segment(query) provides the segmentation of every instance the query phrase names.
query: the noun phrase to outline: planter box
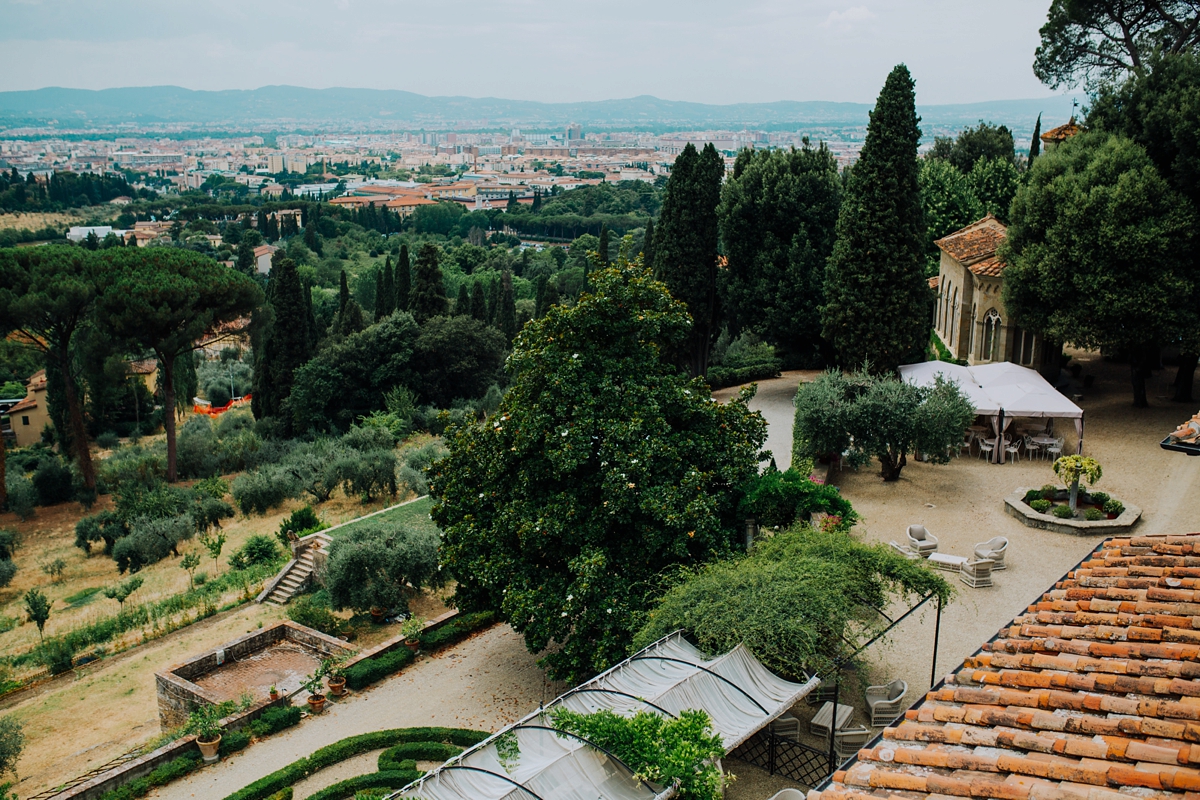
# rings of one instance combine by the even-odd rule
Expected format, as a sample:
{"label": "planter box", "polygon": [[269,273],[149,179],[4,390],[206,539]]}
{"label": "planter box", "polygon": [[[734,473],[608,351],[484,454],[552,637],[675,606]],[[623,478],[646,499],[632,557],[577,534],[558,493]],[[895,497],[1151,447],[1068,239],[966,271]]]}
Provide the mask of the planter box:
{"label": "planter box", "polygon": [[1006,512],[1020,520],[1030,527],[1077,535],[1114,535],[1131,530],[1139,520],[1142,513],[1139,507],[1126,503],[1124,512],[1114,520],[1107,519],[1092,521],[1081,519],[1061,519],[1050,514],[1037,512],[1024,502],[1024,497],[1033,487],[1019,487],[1004,500]]}

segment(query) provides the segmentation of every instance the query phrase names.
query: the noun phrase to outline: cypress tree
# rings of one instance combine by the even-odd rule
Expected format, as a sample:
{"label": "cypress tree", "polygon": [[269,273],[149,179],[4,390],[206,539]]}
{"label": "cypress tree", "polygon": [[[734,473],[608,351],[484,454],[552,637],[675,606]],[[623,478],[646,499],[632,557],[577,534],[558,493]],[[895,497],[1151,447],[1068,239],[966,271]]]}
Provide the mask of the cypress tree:
{"label": "cypress tree", "polygon": [[[284,258],[273,266],[271,277],[272,292],[271,301],[273,318],[265,337],[254,375],[254,392],[263,416],[279,416],[292,387],[295,371],[308,361],[312,354],[309,337],[309,309],[304,299],[302,288],[294,260]],[[285,429],[290,427],[284,418]]]}
{"label": "cypress tree", "polygon": [[601,262],[606,268],[609,264],[609,231],[606,223],[602,223],[599,236],[598,254]]}
{"label": "cypress tree", "polygon": [[654,241],[655,235],[653,218],[647,221],[644,238],[642,251],[644,258],[644,266],[652,271],[655,269],[654,261],[655,249]]}
{"label": "cypress tree", "polygon": [[340,274],[339,300],[338,315],[340,317],[344,312],[350,297],[347,278],[345,270],[342,270]]}
{"label": "cypress tree", "polygon": [[238,256],[236,265],[236,269],[241,272],[248,275],[255,275],[257,265],[253,253],[254,249],[247,243],[238,245]]}
{"label": "cypress tree", "polygon": [[357,301],[352,298],[348,302],[344,312],[337,322],[337,333],[343,336],[348,336],[366,328],[365,314]]}
{"label": "cypress tree", "polygon": [[710,348],[717,332],[718,310],[716,287],[718,246],[719,239],[717,211],[725,162],[710,142],[699,154],[690,143],[675,161],[667,185],[654,242],[655,272],[675,298],[685,303],[694,325],[683,358],[693,377],[706,374]]}
{"label": "cypress tree", "polygon": [[544,316],[546,308],[545,302],[546,298],[547,278],[544,274],[538,277],[536,282],[535,311],[534,315],[535,319]]}
{"label": "cypress tree", "polygon": [[446,315],[448,302],[446,296],[443,275],[439,266],[439,255],[437,247],[430,243],[422,244],[413,272],[410,311],[417,322],[422,323],[433,317]]}
{"label": "cypress tree", "polygon": [[382,300],[377,300],[377,308],[382,308],[382,317],[390,316],[395,310],[395,291],[394,276],[390,256],[385,259],[385,264],[383,268],[383,291],[381,296]]}
{"label": "cypress tree", "polygon": [[515,305],[515,299],[511,273],[506,270],[502,275],[500,283],[501,287],[498,314],[497,326],[510,344],[517,332]]}
{"label": "cypress tree", "polygon": [[322,255],[322,246],[316,231],[315,219],[311,224],[305,226],[304,235],[304,243],[308,248],[318,255]]}
{"label": "cypress tree", "polygon": [[548,280],[546,288],[544,313],[548,312],[550,308],[559,303],[560,299],[560,293],[556,282],[552,280]]}
{"label": "cypress tree", "polygon": [[541,193],[539,189],[535,188],[532,206],[532,209],[535,213],[541,210]]}
{"label": "cypress tree", "polygon": [[471,305],[470,297],[466,282],[465,281],[459,285],[459,290],[454,307],[454,316],[461,316],[470,315]]}
{"label": "cypress tree", "polygon": [[822,309],[823,330],[843,367],[856,367],[868,362],[875,373],[887,374],[910,359],[920,360],[929,340],[931,294],[924,275],[923,258],[924,219],[918,184],[917,145],[920,137],[913,80],[904,64],[894,68],[884,85],[871,116],[861,156],[851,172],[836,227],[837,240],[828,263],[825,279],[826,304]]}
{"label": "cypress tree", "polygon": [[403,244],[395,267],[396,274],[395,281],[396,292],[395,297],[395,309],[401,311],[408,311],[410,307],[411,281],[411,264],[407,244]]}
{"label": "cypress tree", "polygon": [[482,285],[479,280],[475,280],[472,290],[471,303],[471,316],[475,319],[486,324],[487,320],[487,314],[486,301]]}
{"label": "cypress tree", "polygon": [[269,234],[269,229],[266,211],[260,209],[257,213],[256,222],[257,220],[256,228],[258,232],[263,238],[264,240],[269,241],[268,232]]}
{"label": "cypress tree", "polygon": [[384,315],[382,312],[386,305],[384,298],[384,280],[383,269],[381,268],[375,272],[375,302],[374,307],[375,321],[377,322],[383,319]]}
{"label": "cypress tree", "polygon": [[1036,121],[1029,150],[1029,154],[1027,168],[1032,166],[1034,160],[1040,153],[1041,116],[1040,112]]}
{"label": "cypress tree", "polygon": [[500,281],[492,281],[489,285],[488,291],[487,308],[487,317],[486,322],[491,325],[496,326],[501,290]]}
{"label": "cypress tree", "polygon": [[312,282],[306,279],[303,283],[303,295],[307,314],[308,324],[308,341],[310,353],[315,353],[319,335],[318,326],[312,304]]}

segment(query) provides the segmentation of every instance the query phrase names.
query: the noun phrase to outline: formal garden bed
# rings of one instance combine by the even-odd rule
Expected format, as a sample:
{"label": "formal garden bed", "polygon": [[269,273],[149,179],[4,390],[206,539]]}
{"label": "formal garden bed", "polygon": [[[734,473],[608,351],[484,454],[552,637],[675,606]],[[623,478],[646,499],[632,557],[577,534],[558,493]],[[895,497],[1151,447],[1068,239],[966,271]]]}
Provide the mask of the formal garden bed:
{"label": "formal garden bed", "polygon": [[1070,489],[1048,485],[1040,488],[1020,487],[1004,499],[1009,514],[1023,521],[1027,526],[1065,533],[1085,535],[1098,534],[1111,534],[1131,529],[1141,517],[1141,509],[1101,492],[1079,492],[1074,512],[1070,506]]}

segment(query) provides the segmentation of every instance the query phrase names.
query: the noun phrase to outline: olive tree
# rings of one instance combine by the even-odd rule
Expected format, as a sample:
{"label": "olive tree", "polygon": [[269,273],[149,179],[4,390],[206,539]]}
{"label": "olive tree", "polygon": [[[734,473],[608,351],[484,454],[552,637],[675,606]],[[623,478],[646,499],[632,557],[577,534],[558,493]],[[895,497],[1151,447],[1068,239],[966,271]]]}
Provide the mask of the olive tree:
{"label": "olive tree", "polygon": [[359,525],[334,539],[331,545],[327,564],[326,585],[334,606],[339,609],[348,607],[361,611],[376,609],[407,609],[407,598],[411,589],[418,589],[436,575],[438,564],[437,553],[439,541],[436,531],[410,528],[381,522],[368,522]]}

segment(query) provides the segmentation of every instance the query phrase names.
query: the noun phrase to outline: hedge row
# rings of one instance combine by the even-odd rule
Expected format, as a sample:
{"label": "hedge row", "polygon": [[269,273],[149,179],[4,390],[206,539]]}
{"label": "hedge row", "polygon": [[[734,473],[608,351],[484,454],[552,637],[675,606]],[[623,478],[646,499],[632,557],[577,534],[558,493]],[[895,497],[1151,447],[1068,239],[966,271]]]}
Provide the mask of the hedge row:
{"label": "hedge row", "polygon": [[359,790],[380,788],[391,790],[401,789],[419,778],[422,773],[413,769],[369,773],[339,782],[308,796],[308,800],[344,800],[355,797]]}
{"label": "hedge row", "polygon": [[710,367],[707,373],[707,378],[710,388],[715,389],[739,385],[754,381],[778,377],[780,373],[779,365],[775,363],[769,363],[737,368]]}
{"label": "hedge row", "polygon": [[[412,662],[414,656],[406,647],[397,649],[376,657],[365,659],[345,669],[346,685],[353,690],[359,690],[400,670]],[[430,651],[448,646],[495,622],[495,614],[490,612],[461,615],[445,625],[425,632],[420,637],[422,650]]]}
{"label": "hedge row", "polygon": [[[490,734],[474,730],[431,727],[384,730],[346,738],[315,751],[308,757],[300,759],[228,796],[225,800],[265,800],[274,793],[291,786],[313,773],[365,752],[411,742],[446,742],[463,747],[469,747],[487,738]],[[415,780],[415,775],[404,782]],[[358,788],[370,788],[364,785]]]}
{"label": "hedge row", "polygon": [[147,795],[151,789],[164,785],[188,774],[200,766],[199,753],[189,753],[159,766],[148,775],[102,794],[101,800],[133,800]]}
{"label": "hedge row", "polygon": [[408,770],[414,769],[416,760],[427,761],[446,761],[462,752],[463,748],[455,745],[436,742],[423,742],[404,742],[387,749],[381,753],[378,759],[378,768],[379,772]]}

